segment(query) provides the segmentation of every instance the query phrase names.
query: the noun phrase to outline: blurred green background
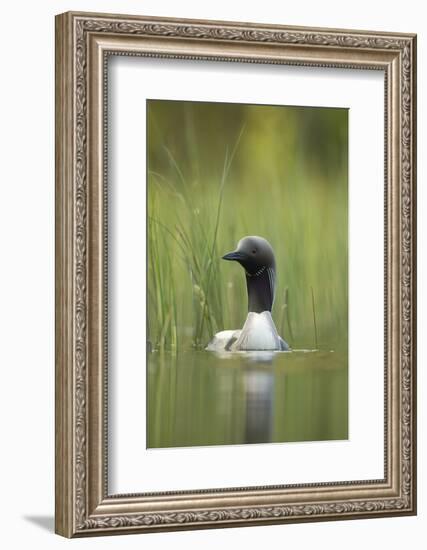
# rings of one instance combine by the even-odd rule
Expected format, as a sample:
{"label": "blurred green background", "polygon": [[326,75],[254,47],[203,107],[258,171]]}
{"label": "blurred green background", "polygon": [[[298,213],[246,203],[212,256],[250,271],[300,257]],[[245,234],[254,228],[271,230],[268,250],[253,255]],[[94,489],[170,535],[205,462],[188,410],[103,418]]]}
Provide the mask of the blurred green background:
{"label": "blurred green background", "polygon": [[[347,347],[348,289],[348,216],[347,153],[348,118],[346,109],[271,106],[150,100],[148,105],[148,245],[149,339],[154,349],[186,349],[190,346],[203,347],[217,330],[242,327],[247,313],[245,278],[239,266],[220,260],[223,254],[234,249],[239,239],[246,235],[261,235],[272,244],[277,260],[277,288],[273,314],[279,332],[294,347]],[[316,317],[317,346],[313,315],[313,303]]]}
{"label": "blurred green background", "polygon": [[[148,270],[148,370],[148,447],[159,447],[253,442],[340,439],[347,438],[348,395],[348,111],[344,109],[149,100],[147,104]],[[240,358],[239,362],[215,359],[203,349],[215,333],[221,330],[242,328],[247,314],[246,284],[243,269],[237,264],[221,260],[221,256],[235,248],[239,239],[247,235],[261,235],[271,243],[276,254],[277,272],[276,298],[272,314],[279,333],[295,349],[320,350],[309,355],[279,354],[269,367],[262,364],[260,377],[253,376],[254,362]],[[270,418],[254,437],[251,427],[258,410]],[[266,369],[270,369],[272,387],[267,390]],[[227,395],[228,410],[216,406]]]}

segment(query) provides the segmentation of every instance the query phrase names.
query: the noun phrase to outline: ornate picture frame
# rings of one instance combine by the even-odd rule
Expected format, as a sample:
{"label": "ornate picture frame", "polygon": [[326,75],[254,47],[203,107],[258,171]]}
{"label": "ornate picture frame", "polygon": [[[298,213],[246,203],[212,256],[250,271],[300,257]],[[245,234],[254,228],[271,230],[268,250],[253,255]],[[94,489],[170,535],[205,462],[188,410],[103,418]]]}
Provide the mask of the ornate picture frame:
{"label": "ornate picture frame", "polygon": [[[55,511],[56,533],[68,537],[297,522],[408,515],[416,514],[416,77],[416,36],[409,34],[307,28],[70,12],[56,16],[56,507]],[[384,150],[385,174],[385,345],[384,478],[356,481],[189,491],[118,495],[108,493],[107,369],[106,306],[106,144],[107,88],[106,61],[110,55],[294,65],[384,71],[385,81],[384,110],[385,129]]]}

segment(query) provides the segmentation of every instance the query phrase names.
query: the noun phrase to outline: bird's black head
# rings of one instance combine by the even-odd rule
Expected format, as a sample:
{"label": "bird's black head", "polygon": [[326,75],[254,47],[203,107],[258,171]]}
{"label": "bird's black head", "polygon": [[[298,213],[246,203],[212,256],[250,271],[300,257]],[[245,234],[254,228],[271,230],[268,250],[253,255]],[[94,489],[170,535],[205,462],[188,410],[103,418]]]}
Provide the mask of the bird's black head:
{"label": "bird's black head", "polygon": [[253,275],[263,268],[271,268],[275,271],[275,261],[273,249],[267,240],[258,236],[247,236],[240,240],[235,251],[229,253],[223,256],[223,259],[238,262],[243,266],[248,275]]}
{"label": "bird's black head", "polygon": [[271,311],[274,300],[276,280],[275,259],[272,247],[264,238],[256,236],[248,236],[240,240],[236,250],[223,256],[224,260],[237,261],[245,269],[248,295],[248,308],[249,312],[253,312],[260,313],[264,311]]}

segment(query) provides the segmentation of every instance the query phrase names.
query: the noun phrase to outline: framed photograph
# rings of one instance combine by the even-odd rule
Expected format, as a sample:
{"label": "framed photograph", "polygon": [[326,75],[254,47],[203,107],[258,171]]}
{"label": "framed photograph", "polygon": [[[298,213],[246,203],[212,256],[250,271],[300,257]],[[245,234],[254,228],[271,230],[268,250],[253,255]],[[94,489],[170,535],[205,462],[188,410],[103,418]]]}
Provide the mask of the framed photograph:
{"label": "framed photograph", "polygon": [[410,34],[306,28],[69,12],[56,17],[56,533],[68,537],[406,515],[416,514],[416,132],[416,36]]}

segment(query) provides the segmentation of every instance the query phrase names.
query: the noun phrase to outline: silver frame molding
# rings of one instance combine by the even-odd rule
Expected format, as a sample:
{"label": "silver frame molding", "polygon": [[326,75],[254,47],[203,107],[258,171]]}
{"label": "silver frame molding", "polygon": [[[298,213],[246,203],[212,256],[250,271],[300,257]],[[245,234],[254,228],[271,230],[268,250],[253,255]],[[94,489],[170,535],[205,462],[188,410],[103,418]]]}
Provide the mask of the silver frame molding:
{"label": "silver frame molding", "polygon": [[[411,34],[304,28],[210,21],[199,21],[70,12],[56,16],[56,511],[56,532],[66,537],[327,520],[405,515],[416,514],[416,90],[416,36]],[[385,479],[328,483],[122,495],[108,495],[106,472],[107,464],[106,261],[106,190],[107,60],[110,55],[130,55],[248,63],[293,64],[304,66],[383,70],[385,77],[385,269],[385,462]]]}

